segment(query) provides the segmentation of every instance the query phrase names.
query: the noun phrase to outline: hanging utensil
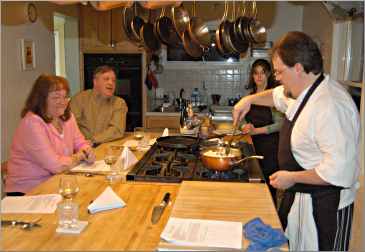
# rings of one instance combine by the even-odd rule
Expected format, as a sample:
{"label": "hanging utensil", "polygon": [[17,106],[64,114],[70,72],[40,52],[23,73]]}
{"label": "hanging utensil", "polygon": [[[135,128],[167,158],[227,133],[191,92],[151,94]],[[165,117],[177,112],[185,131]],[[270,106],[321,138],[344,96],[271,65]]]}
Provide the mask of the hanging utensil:
{"label": "hanging utensil", "polygon": [[202,57],[203,53],[203,49],[201,48],[199,44],[195,43],[190,36],[189,32],[186,30],[183,35],[183,47],[186,53],[190,55],[191,57],[196,58],[198,59]]}
{"label": "hanging utensil", "polygon": [[[242,39],[242,37],[240,35],[238,27],[238,22],[240,22],[240,18],[237,18],[237,19],[232,25],[230,28],[230,39],[235,50],[240,53],[246,53],[249,47],[249,41],[245,39]],[[245,13],[245,9],[241,12],[244,14]],[[233,17],[234,15],[233,21],[235,18],[235,10]]]}
{"label": "hanging utensil", "polygon": [[149,14],[149,18],[148,22],[143,25],[140,31],[140,35],[142,39],[142,41],[145,47],[149,50],[153,52],[153,51],[157,51],[161,48],[161,44],[159,40],[156,36],[154,32],[154,26],[151,19],[152,19],[152,14],[150,9]]}
{"label": "hanging utensil", "polygon": [[171,11],[172,15],[172,19],[176,30],[181,39],[183,39],[183,35],[184,33],[187,29],[190,22],[190,18],[189,13],[184,7],[182,3],[180,6],[176,7],[172,7]]}
{"label": "hanging utensil", "polygon": [[227,53],[223,45],[223,41],[222,34],[223,27],[226,21],[228,9],[227,1],[225,1],[224,6],[224,12],[219,26],[217,27],[215,35],[215,39],[216,45],[218,49],[219,52],[223,55],[227,54]]}
{"label": "hanging utensil", "polygon": [[137,4],[135,4],[134,7],[134,16],[131,22],[130,23],[130,29],[132,32],[133,37],[134,35],[134,40],[138,41],[139,43],[141,40],[140,31],[142,27],[145,23],[145,22],[142,18],[138,16],[137,9]]}
{"label": "hanging utensil", "polygon": [[163,9],[159,18],[155,23],[155,31],[158,35],[158,36],[162,43],[166,44],[167,46],[176,47],[182,46],[182,42],[181,39],[178,34],[174,25],[173,20],[165,15],[165,9]]}
{"label": "hanging utensil", "polygon": [[[220,33],[222,37],[223,47],[227,53],[228,52],[230,54],[239,52],[234,48],[230,36],[230,31],[233,24],[228,18],[228,14],[226,20],[221,28],[221,33]],[[233,12],[233,6],[232,8],[232,14]]]}
{"label": "hanging utensil", "polygon": [[186,53],[188,54],[192,57],[198,59],[202,57],[203,55],[203,50],[198,43],[194,42],[191,37],[189,32],[188,29],[186,29],[183,34],[182,40],[183,42],[183,47]]}
{"label": "hanging utensil", "polygon": [[252,43],[264,43],[266,40],[267,32],[265,26],[263,26],[257,18],[257,6],[255,1],[253,1],[255,10],[254,15],[250,22],[249,29],[249,33],[251,40]]}
{"label": "hanging utensil", "polygon": [[196,16],[196,3],[194,0],[193,7],[193,16],[190,20],[188,28],[189,34],[192,40],[197,44],[204,48],[207,48],[211,46],[211,38],[208,27],[205,23],[201,17]]}
{"label": "hanging utensil", "polygon": [[123,30],[126,35],[128,39],[133,41],[138,42],[138,39],[134,36],[130,25],[134,17],[134,13],[133,8],[128,7],[124,7],[122,11],[122,26]]}

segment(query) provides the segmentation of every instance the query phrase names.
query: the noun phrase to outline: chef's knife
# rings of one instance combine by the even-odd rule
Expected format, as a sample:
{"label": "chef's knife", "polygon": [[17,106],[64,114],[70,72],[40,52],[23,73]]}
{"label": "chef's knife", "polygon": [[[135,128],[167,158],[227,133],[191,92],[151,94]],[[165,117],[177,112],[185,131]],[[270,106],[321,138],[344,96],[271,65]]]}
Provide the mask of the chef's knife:
{"label": "chef's knife", "polygon": [[15,226],[19,225],[21,226],[26,225],[30,225],[30,224],[35,227],[41,227],[41,225],[37,223],[27,222],[23,221],[11,220],[1,220],[1,226]]}
{"label": "chef's knife", "polygon": [[162,215],[164,210],[168,204],[170,199],[170,193],[166,193],[162,201],[159,205],[154,207],[153,210],[152,214],[151,219],[152,224],[156,224],[159,220]]}

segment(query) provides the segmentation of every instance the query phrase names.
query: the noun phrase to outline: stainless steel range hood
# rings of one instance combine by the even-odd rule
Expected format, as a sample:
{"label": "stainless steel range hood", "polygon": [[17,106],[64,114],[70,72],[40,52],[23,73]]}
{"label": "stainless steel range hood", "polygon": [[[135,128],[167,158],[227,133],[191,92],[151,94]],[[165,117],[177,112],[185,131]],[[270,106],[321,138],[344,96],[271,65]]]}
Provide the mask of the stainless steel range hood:
{"label": "stainless steel range hood", "polygon": [[328,11],[332,18],[336,20],[344,20],[353,19],[364,15],[364,2],[362,1],[323,1],[322,3]]}

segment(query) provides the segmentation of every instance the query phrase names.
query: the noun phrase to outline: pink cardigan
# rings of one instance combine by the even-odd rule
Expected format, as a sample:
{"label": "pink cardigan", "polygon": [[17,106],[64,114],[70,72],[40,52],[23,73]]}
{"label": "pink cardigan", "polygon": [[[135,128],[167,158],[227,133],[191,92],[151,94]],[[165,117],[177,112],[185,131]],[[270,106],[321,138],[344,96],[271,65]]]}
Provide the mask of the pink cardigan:
{"label": "pink cardigan", "polygon": [[28,192],[36,186],[49,178],[54,174],[61,172],[72,162],[71,155],[76,152],[81,148],[89,145],[80,131],[73,115],[63,125],[63,134],[59,134],[55,127],[51,124],[47,124],[42,118],[32,112],[28,112],[25,117],[21,119],[20,124],[16,130],[13,140],[10,152],[10,158],[8,162],[8,173],[6,179],[6,183],[5,192]]}

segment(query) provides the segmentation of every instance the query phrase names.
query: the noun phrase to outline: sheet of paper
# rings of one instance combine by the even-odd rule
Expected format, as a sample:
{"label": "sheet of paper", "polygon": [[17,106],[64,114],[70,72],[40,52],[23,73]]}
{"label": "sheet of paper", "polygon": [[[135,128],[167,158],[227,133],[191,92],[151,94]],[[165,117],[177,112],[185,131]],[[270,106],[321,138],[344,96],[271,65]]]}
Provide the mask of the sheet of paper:
{"label": "sheet of paper", "polygon": [[161,238],[166,241],[177,245],[202,247],[223,248],[242,249],[242,222],[217,221],[213,220],[189,219],[175,218],[171,216],[161,235]]}
{"label": "sheet of paper", "polygon": [[106,172],[110,171],[110,167],[109,166],[105,164],[104,160],[97,160],[99,161],[95,161],[94,164],[81,163],[81,164],[75,167],[70,170],[72,172],[86,172],[90,173],[95,172]]}
{"label": "sheet of paper", "polygon": [[19,196],[5,197],[1,202],[1,212],[4,213],[54,213],[57,208],[57,204],[62,200],[62,196],[58,194],[43,194],[45,195],[25,196]]}

